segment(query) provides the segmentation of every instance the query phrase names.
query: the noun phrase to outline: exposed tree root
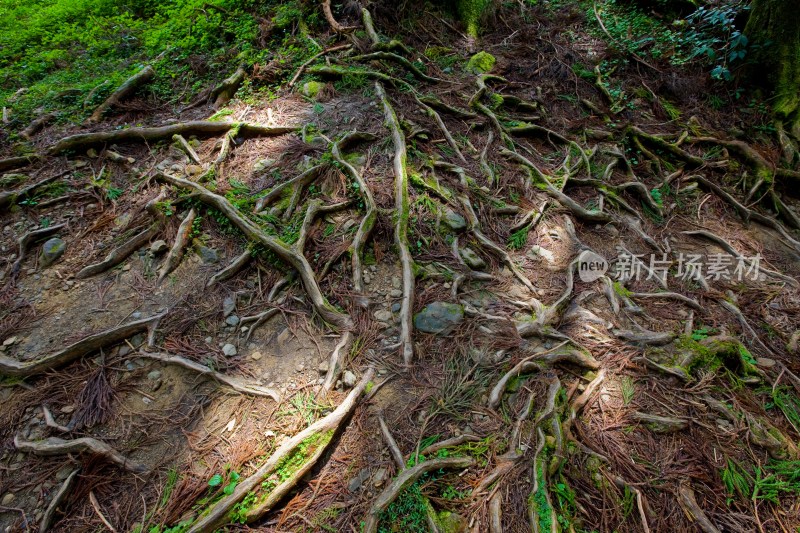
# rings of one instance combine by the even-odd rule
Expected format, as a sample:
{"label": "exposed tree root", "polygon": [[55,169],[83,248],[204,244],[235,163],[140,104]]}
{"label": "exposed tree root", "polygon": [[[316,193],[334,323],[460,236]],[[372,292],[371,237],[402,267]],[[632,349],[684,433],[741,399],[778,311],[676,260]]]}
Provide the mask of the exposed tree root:
{"label": "exposed tree root", "polygon": [[208,377],[217,382],[226,385],[237,392],[254,396],[269,397],[273,399],[277,402],[281,401],[279,394],[273,389],[261,385],[238,377],[226,375],[216,371],[202,364],[176,355],[162,353],[139,351],[136,356],[156,360],[166,364],[176,365]]}
{"label": "exposed tree root", "polygon": [[12,157],[4,159],[0,159],[0,172],[4,172],[9,170],[13,170],[19,168],[32,164],[41,160],[41,156],[37,154],[29,154],[31,155]]}
{"label": "exposed tree root", "polygon": [[[281,309],[274,308],[252,316],[242,317],[240,323],[244,325],[251,322],[255,322],[249,328],[245,337],[244,342],[245,343],[249,342],[251,336],[256,329],[268,320],[279,313]],[[272,301],[271,297],[267,300]]]}
{"label": "exposed tree root", "polygon": [[61,432],[63,433],[67,433],[71,432],[73,428],[66,426],[61,425],[57,423],[50,410],[46,405],[42,405],[42,409],[45,421],[46,426]]}
{"label": "exposed tree root", "polygon": [[696,300],[685,296],[681,294],[672,292],[663,292],[659,293],[630,293],[630,298],[651,299],[660,299],[662,298],[675,300],[684,303],[698,312],[703,312],[704,310],[703,306]]}
{"label": "exposed tree root", "polygon": [[314,55],[300,66],[293,77],[288,84],[288,88],[292,88],[296,84],[298,79],[300,78],[307,67],[312,64],[318,59],[323,56],[333,52],[340,51],[352,48],[352,44],[342,44],[344,45],[339,45],[328,48]]}
{"label": "exposed tree root", "polygon": [[41,456],[52,456],[83,453],[90,453],[101,456],[124,469],[137,474],[143,474],[149,471],[145,465],[132,461],[107,444],[96,439],[87,437],[70,440],[66,440],[55,437],[51,437],[33,442],[25,441],[16,436],[14,440],[14,445],[19,451]]}
{"label": "exposed tree root", "polygon": [[240,66],[233,74],[224,80],[212,90],[208,100],[213,100],[212,108],[218,110],[227,104],[233,97],[243,82],[247,74],[245,68]]}
{"label": "exposed tree root", "polygon": [[250,250],[246,250],[238,256],[229,264],[221,270],[214,274],[207,283],[205,287],[209,288],[219,282],[225,281],[233,277],[250,263],[252,259],[252,255]]}
{"label": "exposed tree root", "polygon": [[448,458],[438,458],[425,461],[403,471],[396,478],[375,500],[365,519],[363,533],[376,533],[381,513],[399,496],[401,492],[416,481],[424,474],[436,470],[466,468],[475,464],[475,460],[470,457],[452,457]]}
{"label": "exposed tree root", "polygon": [[445,137],[447,142],[462,162],[466,163],[467,162],[458,144],[453,137],[441,117],[432,107],[428,105],[419,98],[415,92],[413,96],[418,105],[423,109],[428,116],[434,120]]}
{"label": "exposed tree root", "polygon": [[24,129],[20,132],[20,136],[25,139],[30,140],[32,139],[34,135],[51,122],[58,116],[56,113],[45,113],[35,119]]}
{"label": "exposed tree root", "polygon": [[352,322],[349,316],[337,310],[325,299],[320,290],[312,269],[306,258],[292,247],[286,244],[279,239],[267,234],[256,225],[239,214],[237,209],[225,198],[210,191],[201,185],[184,179],[171,176],[160,172],[156,177],[162,181],[196,193],[199,199],[206,204],[219,210],[249,239],[263,245],[277,255],[295,269],[299,275],[312,304],[322,319],[338,327],[346,329],[351,326]]}
{"label": "exposed tree root", "polygon": [[681,484],[678,489],[678,499],[681,506],[687,515],[696,522],[698,526],[702,529],[704,533],[722,533],[710,520],[698,504],[695,498],[694,492],[688,484]]}
{"label": "exposed tree root", "polygon": [[386,123],[391,132],[395,150],[393,168],[395,180],[394,185],[395,205],[394,238],[400,258],[402,273],[402,293],[400,316],[400,348],[405,365],[411,364],[414,352],[412,333],[412,310],[414,298],[415,277],[413,268],[414,262],[408,246],[408,228],[409,206],[408,181],[406,162],[407,157],[405,139],[395,112],[380,82],[376,80],[375,85],[376,92],[383,105]]}
{"label": "exposed tree root", "polygon": [[638,331],[623,329],[615,329],[613,331],[614,335],[628,342],[645,345],[663,345],[668,344],[674,340],[677,336],[675,333],[669,332],[655,332],[642,329]]}
{"label": "exposed tree root", "polygon": [[355,56],[349,58],[350,61],[359,61],[363,62],[379,60],[395,62],[411,72],[413,76],[422,81],[429,83],[435,83],[442,82],[442,80],[429,76],[423,72],[407,59],[397,54],[389,52],[372,52],[367,54]]}
{"label": "exposed tree root", "polygon": [[194,149],[189,143],[183,136],[179,134],[172,135],[172,139],[177,145],[190,159],[195,165],[201,165],[202,163],[198,155]]}
{"label": "exposed tree root", "polygon": [[[228,522],[234,506],[251,493],[255,495],[253,502],[246,508],[241,510],[246,514],[246,522],[250,523],[258,519],[271,509],[276,503],[286,496],[314,465],[325,450],[331,439],[353,412],[361,395],[374,374],[374,369],[370,368],[341,404],[330,414],[318,420],[299,433],[287,440],[250,476],[240,481],[230,495],[224,497],[201,515],[199,519],[187,529],[187,533],[209,533]],[[285,459],[289,457],[303,443],[311,439],[316,439],[316,449],[290,477],[265,494],[257,494],[262,491],[261,485]]]}
{"label": "exposed tree root", "polygon": [[127,80],[104,101],[92,114],[87,120],[87,124],[91,124],[99,122],[110,109],[132,94],[142,85],[152,80],[155,76],[155,69],[148,65]]}
{"label": "exposed tree root", "polygon": [[350,331],[345,331],[330,356],[328,364],[328,369],[323,384],[322,389],[328,391],[333,388],[342,370],[342,363],[343,357],[349,350],[353,336]]}
{"label": "exposed tree root", "polygon": [[178,230],[175,240],[159,271],[157,282],[160,285],[163,281],[179,264],[182,259],[192,231],[192,226],[196,217],[196,210],[192,208],[181,223]]}
{"label": "exposed tree root", "polygon": [[20,269],[23,262],[26,258],[27,252],[31,245],[41,240],[49,237],[59,232],[65,228],[67,224],[59,224],[61,225],[52,226],[32,231],[22,236],[18,241],[19,250],[17,259],[13,264],[11,268],[11,274],[12,278],[16,277]]}
{"label": "exposed tree root", "polygon": [[631,417],[638,422],[643,424],[654,433],[671,433],[683,431],[688,427],[688,421],[684,419],[660,416],[638,411],[631,412]]}
{"label": "exposed tree root", "polygon": [[[713,233],[705,230],[698,230],[694,231],[684,231],[683,234],[705,239],[715,243],[728,253],[738,260],[747,263],[748,266],[753,266],[753,262],[746,258],[733,247],[729,242]],[[800,287],[800,282],[793,278],[772,270],[763,267],[759,265],[758,273],[763,273],[769,276],[787,283],[793,287]]]}
{"label": "exposed tree root", "polygon": [[322,0],[322,4],[323,12],[325,16],[326,20],[329,24],[334,32],[340,34],[345,33],[349,33],[355,30],[357,27],[347,27],[343,26],[338,23],[333,15],[331,7],[331,0]]}
{"label": "exposed tree root", "polygon": [[89,336],[51,355],[37,360],[22,362],[5,355],[0,355],[0,375],[19,377],[32,376],[69,363],[77,359],[102,348],[119,342],[136,334],[146,330],[158,322],[165,314],[142,319]]}
{"label": "exposed tree root", "polygon": [[70,173],[72,171],[65,171],[41,180],[35,183],[31,184],[16,191],[0,191],[0,210],[1,210],[29,197],[35,190],[56,180]]}
{"label": "exposed tree root", "polygon": [[163,198],[163,192],[148,203],[146,207],[147,211],[156,218],[156,221],[146,228],[121,245],[113,249],[101,262],[86,266],[74,276],[78,279],[84,279],[104,272],[120,264],[137,250],[146,244],[161,231],[165,220],[164,216],[157,207],[157,203]]}
{"label": "exposed tree root", "polygon": [[173,135],[192,136],[211,136],[222,135],[234,128],[238,128],[238,133],[244,137],[257,137],[278,136],[297,131],[297,127],[273,127],[254,124],[212,121],[191,121],[187,122],[157,127],[135,127],[105,132],[78,134],[63,138],[48,149],[48,155],[58,155],[68,151],[81,151],[97,145],[131,142],[153,142],[166,139],[171,139]]}
{"label": "exposed tree root", "polygon": [[39,533],[45,533],[50,530],[51,526],[56,523],[56,513],[59,507],[68,497],[76,479],[80,469],[76,467],[68,476],[54,494],[44,513],[40,522]]}

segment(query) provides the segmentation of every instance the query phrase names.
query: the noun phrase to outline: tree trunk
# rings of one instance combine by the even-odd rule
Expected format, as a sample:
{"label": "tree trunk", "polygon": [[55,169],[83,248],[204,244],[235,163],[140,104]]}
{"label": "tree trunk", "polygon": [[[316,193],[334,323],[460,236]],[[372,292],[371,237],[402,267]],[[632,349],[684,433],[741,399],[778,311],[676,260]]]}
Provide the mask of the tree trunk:
{"label": "tree trunk", "polygon": [[753,0],[750,17],[744,32],[750,42],[749,70],[746,75],[750,81],[765,91],[765,95],[771,96],[776,118],[790,128],[795,138],[800,138],[800,68],[800,12],[796,0]]}

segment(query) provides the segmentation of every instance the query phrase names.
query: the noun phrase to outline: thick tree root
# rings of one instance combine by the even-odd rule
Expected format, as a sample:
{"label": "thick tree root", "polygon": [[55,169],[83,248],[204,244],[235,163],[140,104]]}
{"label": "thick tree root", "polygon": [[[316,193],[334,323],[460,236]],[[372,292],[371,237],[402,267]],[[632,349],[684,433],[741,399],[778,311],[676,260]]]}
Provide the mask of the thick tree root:
{"label": "thick tree root", "polygon": [[219,383],[223,384],[240,393],[255,396],[272,398],[277,402],[281,401],[280,395],[275,390],[238,377],[226,375],[213,370],[203,364],[175,355],[142,351],[138,351],[137,357],[152,359],[167,364],[176,365],[195,372],[207,377]]}
{"label": "thick tree root", "polygon": [[[268,320],[280,312],[280,308],[274,308],[255,315],[241,318],[241,324],[246,324],[250,322],[254,322],[252,326],[250,326],[245,337],[244,342],[245,344],[249,342],[250,338],[256,329]],[[272,301],[271,297],[267,300]]]}
{"label": "thick tree root", "polygon": [[183,136],[179,134],[172,135],[172,139],[177,145],[190,159],[195,165],[201,165],[202,163],[198,155],[194,149],[189,143]]}
{"label": "thick tree root", "polygon": [[153,142],[171,138],[177,134],[184,136],[196,135],[205,137],[222,135],[234,128],[238,128],[239,135],[246,137],[259,137],[278,136],[297,131],[298,127],[273,127],[254,124],[211,121],[192,121],[188,122],[157,127],[135,127],[112,131],[81,134],[73,135],[62,139],[48,149],[48,155],[58,155],[68,151],[81,151],[97,145],[131,142]]}
{"label": "thick tree root", "polygon": [[53,496],[41,519],[39,529],[39,533],[46,533],[56,522],[56,513],[59,507],[67,498],[81,469],[77,468],[71,472],[58,489]]}
{"label": "thick tree root", "polygon": [[213,275],[206,284],[206,287],[209,288],[215,284],[230,279],[247,266],[252,261],[252,255],[250,250],[246,250],[238,256],[227,266]]}
{"label": "thick tree root", "polygon": [[163,198],[163,192],[147,204],[146,209],[157,221],[153,223],[147,228],[140,232],[118,247],[114,248],[101,262],[86,266],[74,276],[78,279],[84,279],[104,272],[120,264],[137,250],[149,242],[162,228],[165,221],[165,217],[157,207],[157,203]]}
{"label": "thick tree root", "polygon": [[681,484],[678,489],[678,499],[681,506],[686,514],[697,523],[704,533],[722,533],[710,520],[698,504],[695,498],[694,492],[688,484]]}
{"label": "thick tree root", "polygon": [[11,274],[12,278],[16,277],[20,270],[22,264],[26,258],[29,249],[34,243],[51,236],[57,233],[66,227],[66,224],[62,224],[32,231],[24,235],[18,239],[18,245],[19,247],[18,256],[11,268]]}
{"label": "thick tree root", "polygon": [[17,169],[37,162],[41,160],[41,156],[37,154],[29,154],[31,155],[13,157],[4,159],[0,159],[0,172]]}
{"label": "thick tree root", "polygon": [[45,421],[45,425],[60,432],[65,433],[69,433],[74,429],[70,425],[66,426],[61,425],[57,423],[50,410],[46,405],[42,405],[42,409]]}
{"label": "thick tree root", "polygon": [[422,81],[429,83],[438,83],[444,81],[439,79],[431,77],[424,73],[406,58],[391,52],[373,52],[368,54],[350,57],[349,61],[359,61],[363,62],[379,60],[390,61],[397,63],[412,73],[413,76]]}
{"label": "thick tree root", "polygon": [[401,472],[395,480],[377,497],[365,518],[363,530],[364,533],[376,533],[378,528],[381,513],[399,496],[401,492],[416,481],[425,473],[441,469],[453,469],[466,468],[475,464],[475,460],[470,457],[453,457],[449,458],[438,458],[425,461]]}
{"label": "thick tree root", "polygon": [[[335,410],[323,418],[318,420],[299,433],[287,440],[250,476],[240,481],[232,493],[221,500],[205,511],[199,519],[188,528],[187,533],[210,533],[228,522],[233,507],[252,492],[256,498],[250,507],[242,510],[246,515],[246,522],[250,523],[260,518],[291,491],[294,487],[315,464],[327,447],[331,439],[353,412],[360,397],[374,374],[374,369],[370,368],[355,387]],[[310,439],[317,439],[316,449],[309,458],[304,461],[303,465],[288,478],[266,494],[258,496],[262,484],[286,458],[291,457],[298,447]]]}
{"label": "thick tree root", "polygon": [[33,136],[51,122],[58,116],[56,113],[45,113],[35,119],[25,128],[20,133],[21,137],[27,140],[31,140]]}
{"label": "thick tree root", "polygon": [[323,384],[322,389],[329,392],[334,386],[336,381],[342,370],[342,360],[349,350],[353,336],[351,332],[347,331],[342,336],[339,342],[331,353],[328,364],[328,369]]}
{"label": "thick tree root", "polygon": [[697,300],[690,298],[678,293],[670,292],[663,292],[661,293],[630,293],[630,298],[651,299],[669,299],[681,302],[699,312],[704,312],[704,308]]}
{"label": "thick tree root", "polygon": [[165,314],[155,316],[139,320],[89,336],[49,356],[33,361],[22,362],[5,355],[0,355],[0,375],[16,377],[25,377],[35,375],[67,364],[81,357],[107,346],[112,345],[154,326]]}
{"label": "thick tree root", "polygon": [[66,440],[55,437],[51,437],[33,442],[23,441],[17,435],[14,440],[14,445],[19,451],[41,456],[53,456],[83,453],[90,453],[101,456],[124,469],[137,474],[146,474],[150,470],[144,465],[133,461],[123,455],[107,444],[96,439],[87,437],[71,440]]}
{"label": "thick tree root", "polygon": [[411,363],[414,352],[412,333],[412,310],[414,298],[415,278],[413,266],[414,262],[409,249],[408,240],[408,221],[410,205],[408,190],[408,179],[406,165],[407,156],[405,138],[401,130],[398,119],[381,83],[376,80],[375,85],[376,92],[383,105],[387,125],[391,132],[395,150],[393,168],[395,180],[394,185],[395,207],[394,238],[400,258],[402,273],[402,293],[400,316],[400,347],[404,362],[407,366]]}
{"label": "thick tree root", "polygon": [[352,44],[342,44],[344,45],[339,45],[328,48],[314,55],[300,66],[288,84],[288,88],[292,88],[300,78],[307,67],[312,64],[318,59],[323,56],[334,52],[352,48]]}
{"label": "thick tree root", "polygon": [[661,416],[635,411],[630,414],[632,419],[644,425],[654,433],[671,433],[683,431],[688,427],[688,420],[684,419]]}
{"label": "thick tree root", "polygon": [[212,90],[209,99],[214,101],[212,105],[213,109],[218,110],[227,104],[233,97],[243,82],[247,74],[244,68],[240,66],[233,74],[224,80]]}
{"label": "thick tree root", "polygon": [[148,65],[128,79],[103,102],[92,114],[86,121],[87,124],[93,124],[102,120],[104,114],[113,107],[132,94],[142,85],[152,80],[155,76],[155,71],[152,67]]}
{"label": "thick tree root", "polygon": [[323,320],[341,328],[347,329],[353,324],[348,315],[337,310],[328,302],[322,294],[312,269],[306,258],[292,247],[277,238],[267,234],[256,225],[239,214],[237,209],[225,198],[210,191],[197,183],[165,174],[160,172],[156,177],[162,181],[196,193],[199,199],[204,203],[220,211],[249,239],[263,245],[285,261],[296,270],[300,277],[313,306]]}
{"label": "thick tree root", "polygon": [[467,161],[460,149],[459,145],[452,136],[449,130],[439,114],[430,106],[428,105],[419,98],[416,93],[413,93],[413,97],[417,103],[429,117],[433,119],[445,137],[447,142],[462,162],[466,163]]}
{"label": "thick tree root", "polygon": [[663,345],[668,344],[674,340],[677,336],[674,332],[655,332],[642,329],[638,331],[623,329],[613,329],[614,335],[628,342],[645,345]]}
{"label": "thick tree root", "polygon": [[70,173],[71,171],[62,172],[34,183],[16,191],[0,191],[0,210],[1,210],[29,197],[35,190],[56,180]]}
{"label": "thick tree root", "polygon": [[192,226],[196,217],[196,212],[193,207],[184,219],[180,225],[174,242],[159,271],[159,275],[157,281],[157,285],[160,285],[167,276],[178,266],[182,259],[192,231]]}

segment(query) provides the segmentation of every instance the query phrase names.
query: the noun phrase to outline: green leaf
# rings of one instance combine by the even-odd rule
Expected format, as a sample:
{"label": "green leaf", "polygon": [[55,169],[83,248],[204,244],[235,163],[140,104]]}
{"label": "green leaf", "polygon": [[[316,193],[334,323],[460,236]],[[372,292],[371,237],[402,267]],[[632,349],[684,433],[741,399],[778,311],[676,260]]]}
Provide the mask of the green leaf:
{"label": "green leaf", "polygon": [[224,487],[223,492],[226,495],[231,495],[234,491],[237,485],[237,481],[231,481],[229,484]]}
{"label": "green leaf", "polygon": [[210,478],[207,484],[211,487],[215,487],[220,486],[223,480],[222,476],[220,474],[216,474]]}

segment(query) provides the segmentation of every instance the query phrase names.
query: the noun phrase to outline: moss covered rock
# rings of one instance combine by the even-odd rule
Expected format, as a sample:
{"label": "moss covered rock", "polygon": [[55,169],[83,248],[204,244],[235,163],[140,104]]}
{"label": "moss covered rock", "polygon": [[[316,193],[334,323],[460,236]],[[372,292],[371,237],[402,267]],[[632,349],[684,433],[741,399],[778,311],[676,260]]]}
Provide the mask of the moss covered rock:
{"label": "moss covered rock", "polygon": [[321,91],[325,86],[325,84],[321,82],[315,81],[309,81],[304,84],[301,89],[301,94],[309,98],[316,98]]}
{"label": "moss covered rock", "polygon": [[466,70],[474,74],[480,74],[488,72],[494,68],[496,61],[495,57],[487,52],[481,51],[471,57],[467,64]]}

